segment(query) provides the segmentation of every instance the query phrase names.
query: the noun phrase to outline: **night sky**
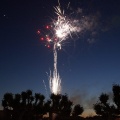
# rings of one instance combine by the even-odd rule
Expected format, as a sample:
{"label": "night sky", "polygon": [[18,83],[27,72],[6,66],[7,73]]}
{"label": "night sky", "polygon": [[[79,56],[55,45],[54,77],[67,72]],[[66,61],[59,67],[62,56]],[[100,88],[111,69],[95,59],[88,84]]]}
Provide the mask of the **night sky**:
{"label": "night sky", "polygon": [[[58,51],[58,70],[60,74],[62,81],[62,94],[67,93],[71,100],[73,100],[75,104],[80,103],[87,110],[92,109],[92,105],[98,100],[99,95],[103,92],[111,94],[113,84],[120,84],[120,0],[60,0],[61,5],[64,10],[70,1],[70,6],[72,11],[76,12],[81,9],[83,15],[91,17],[93,23],[89,31],[86,30],[81,33],[77,33],[77,37],[68,38],[62,47],[62,49]],[[40,41],[40,37],[37,33],[37,30],[42,29],[48,24],[56,17],[55,15],[53,6],[57,6],[58,4],[57,0],[1,0],[0,3],[0,102],[5,92],[19,93],[28,89],[33,90],[33,93],[43,93],[47,99],[50,93],[49,86],[49,82],[47,74],[48,73],[53,70],[53,51],[52,47],[49,48],[45,47],[45,43]],[[47,94],[43,81],[43,79],[47,87]],[[90,110],[88,114],[92,114]],[[78,16],[77,19],[81,19]]]}

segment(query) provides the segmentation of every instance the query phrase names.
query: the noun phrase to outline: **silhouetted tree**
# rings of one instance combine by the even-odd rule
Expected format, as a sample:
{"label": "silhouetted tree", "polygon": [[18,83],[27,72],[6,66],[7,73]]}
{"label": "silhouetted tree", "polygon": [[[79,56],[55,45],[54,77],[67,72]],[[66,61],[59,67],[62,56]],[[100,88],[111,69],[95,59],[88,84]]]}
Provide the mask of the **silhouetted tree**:
{"label": "silhouetted tree", "polygon": [[108,119],[113,119],[113,116],[115,119],[115,116],[120,115],[120,86],[115,84],[114,84],[112,88],[113,94],[113,103],[115,103],[111,105],[108,101],[109,99],[109,95],[102,93],[99,98],[99,101],[95,104],[94,105],[94,109],[97,115],[101,115],[103,117],[107,120]]}
{"label": "silhouetted tree", "polygon": [[4,108],[9,109],[11,110],[13,106],[13,94],[11,93],[6,93],[6,95],[5,93],[2,101],[2,104]]}
{"label": "silhouetted tree", "polygon": [[[50,96],[50,100],[49,100],[45,102],[45,96],[39,93],[35,93],[34,97],[33,94],[31,90],[26,90],[28,91],[23,91],[19,94],[14,94],[14,95],[11,93],[5,93],[2,100],[2,105],[6,114],[7,118],[6,116],[5,120],[34,120],[43,119],[43,115],[47,113],[49,113],[49,120],[53,119],[52,118],[53,112],[56,116],[57,115],[58,118],[55,119],[59,120],[62,119],[66,119],[70,117],[72,109],[73,102],[71,102],[68,98],[67,94],[63,95],[59,94],[58,95],[52,94]],[[80,105],[76,105],[73,110],[74,116],[76,116],[82,113],[83,110],[81,106]]]}
{"label": "silhouetted tree", "polygon": [[34,111],[36,115],[36,118],[39,114],[39,116],[43,117],[44,113],[45,115],[46,113],[44,106],[44,102],[45,96],[39,93],[35,94],[35,100]]}
{"label": "silhouetted tree", "polygon": [[51,118],[53,113],[55,113],[57,116],[56,120],[57,119],[61,119],[65,118],[65,120],[68,116],[69,118],[72,110],[72,107],[73,103],[69,100],[67,94],[64,95],[58,94],[59,95],[51,94],[50,98],[51,100],[50,110],[49,114],[50,116],[50,120],[53,118]]}
{"label": "silhouetted tree", "polygon": [[48,99],[46,103],[45,101],[44,107],[45,113],[50,112],[51,108],[51,101],[49,100]]}
{"label": "silhouetted tree", "polygon": [[12,116],[13,120],[17,120],[19,115],[20,115],[21,111],[21,95],[19,94],[15,94],[14,97],[13,101],[13,105]]}
{"label": "silhouetted tree", "polygon": [[116,111],[116,115],[117,113],[119,116],[120,112],[120,85],[114,84],[112,89],[113,91],[113,100],[117,107]]}
{"label": "silhouetted tree", "polygon": [[99,101],[101,102],[97,102],[94,106],[94,108],[96,112],[96,114],[101,115],[107,119],[109,115],[112,115],[111,111],[111,107],[108,102],[109,98],[110,97],[106,94],[102,93],[99,98]]}
{"label": "silhouetted tree", "polygon": [[69,100],[67,94],[63,95],[62,95],[60,103],[60,112],[61,110],[60,114],[63,116],[70,116],[72,108],[73,103],[71,103],[73,102]]}
{"label": "silhouetted tree", "polygon": [[83,107],[80,106],[80,104],[78,104],[74,106],[72,115],[75,116],[81,115],[82,114],[84,110]]}
{"label": "silhouetted tree", "polygon": [[60,94],[56,95],[52,93],[50,96],[51,102],[51,111],[57,113],[59,112],[59,105],[61,97],[61,95]]}
{"label": "silhouetted tree", "polygon": [[[33,106],[32,105],[33,97],[31,92],[29,91],[31,90],[27,90],[25,93],[24,90],[21,94],[17,94],[13,95],[12,93],[5,93],[3,97],[2,104],[3,107],[6,114],[7,114],[9,113],[10,118],[14,120],[22,119],[23,120],[24,115],[27,119],[28,116],[30,118],[32,115]],[[9,115],[5,115],[7,116]],[[6,112],[7,110],[7,113]]]}
{"label": "silhouetted tree", "polygon": [[5,93],[3,97],[2,103],[3,109],[4,107],[4,112],[6,115],[5,116],[5,120],[11,120],[12,111],[13,105],[13,94],[11,93]]}
{"label": "silhouetted tree", "polygon": [[19,109],[15,110],[15,112],[19,112],[18,118],[20,119],[24,119],[22,120],[26,119],[27,120],[27,119],[31,120],[33,115],[33,107],[32,103],[34,99],[34,97],[32,95],[32,90],[28,90],[26,91],[22,91],[20,95],[21,97],[19,98],[21,98],[20,102],[20,106]]}

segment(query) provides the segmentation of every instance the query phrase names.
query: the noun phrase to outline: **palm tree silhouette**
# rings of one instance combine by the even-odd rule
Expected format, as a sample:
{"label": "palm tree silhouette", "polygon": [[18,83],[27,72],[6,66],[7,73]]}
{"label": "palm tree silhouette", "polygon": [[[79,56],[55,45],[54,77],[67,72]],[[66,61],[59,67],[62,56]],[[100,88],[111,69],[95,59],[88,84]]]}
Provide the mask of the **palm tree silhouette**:
{"label": "palm tree silhouette", "polygon": [[39,100],[40,94],[39,93],[35,93],[35,107],[37,105]]}
{"label": "palm tree silhouette", "polygon": [[52,93],[50,97],[51,101],[51,108],[52,112],[59,113],[59,104],[61,97],[61,95],[60,94],[56,95]]}
{"label": "palm tree silhouette", "polygon": [[[99,98],[100,102],[99,102],[94,105],[94,108],[97,114],[102,115],[103,118],[107,120],[108,118],[108,120],[112,118],[113,113],[114,114],[113,112],[112,114],[113,110],[112,111],[113,107],[109,105],[111,104],[108,103],[109,97],[107,94],[102,93]],[[111,110],[111,108],[112,108],[112,109]]]}
{"label": "palm tree silhouette", "polygon": [[84,110],[82,109],[84,108],[79,105],[81,104],[78,104],[74,106],[73,113],[72,115],[75,117],[77,117],[77,116],[82,114]]}

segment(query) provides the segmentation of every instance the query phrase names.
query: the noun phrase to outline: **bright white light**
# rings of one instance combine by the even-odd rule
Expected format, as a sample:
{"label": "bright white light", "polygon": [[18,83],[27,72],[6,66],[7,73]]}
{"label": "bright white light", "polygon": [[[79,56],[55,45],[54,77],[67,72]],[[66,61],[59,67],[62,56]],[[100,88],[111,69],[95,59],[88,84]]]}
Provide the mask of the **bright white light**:
{"label": "bright white light", "polygon": [[[81,21],[74,19],[72,19],[68,16],[64,14],[64,10],[61,10],[60,5],[60,2],[58,7],[54,7],[56,15],[57,15],[57,20],[54,20],[53,23],[53,33],[55,38],[57,38],[57,39],[52,41],[54,45],[53,54],[54,52],[54,67],[53,74],[50,73],[50,79],[49,77],[50,83],[50,89],[52,93],[56,94],[60,94],[61,90],[61,79],[59,73],[57,71],[57,48],[61,49],[62,43],[63,42],[66,40],[68,39],[66,38],[72,37],[73,34],[75,34],[75,35],[86,28],[88,29],[93,25],[91,23],[91,26],[89,25],[90,27],[88,28],[88,21],[83,19],[81,19]],[[78,12],[81,13],[80,9]],[[59,2],[59,0],[57,1]]]}
{"label": "bright white light", "polygon": [[58,94],[60,94],[61,90],[61,81],[59,73],[57,71],[57,49],[56,51],[57,44],[54,44],[54,50],[53,48],[54,58],[54,65],[53,76],[52,76],[50,71],[50,75],[49,78],[50,84],[50,88],[51,92],[57,95]]}
{"label": "bright white light", "polygon": [[64,25],[63,23],[60,27],[59,25],[58,28],[56,30],[56,34],[58,38],[63,39],[64,39],[68,36],[70,28],[69,30],[69,24],[64,23]]}
{"label": "bright white light", "polygon": [[61,45],[64,40],[66,40],[70,35],[71,37],[71,33],[76,32],[78,32],[78,29],[75,23],[75,22],[78,23],[75,21],[73,21],[69,19],[64,15],[64,10],[63,12],[60,8],[60,6],[56,6],[58,7],[55,7],[55,13],[57,14],[58,18],[57,20],[53,22],[54,26],[55,37],[58,39],[53,42],[54,44],[53,55],[54,53],[54,68],[53,73],[52,75],[50,71],[50,75],[49,78],[50,84],[49,82],[50,86],[50,89],[52,93],[56,94],[60,94],[61,90],[61,79],[59,73],[57,71],[57,48],[61,49]]}

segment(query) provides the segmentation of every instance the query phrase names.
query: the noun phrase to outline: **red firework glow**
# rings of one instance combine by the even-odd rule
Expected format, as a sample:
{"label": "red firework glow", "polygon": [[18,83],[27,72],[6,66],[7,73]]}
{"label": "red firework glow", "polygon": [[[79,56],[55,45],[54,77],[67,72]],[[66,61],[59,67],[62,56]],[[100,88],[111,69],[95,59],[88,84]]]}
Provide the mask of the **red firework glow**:
{"label": "red firework glow", "polygon": [[43,27],[45,28],[42,29],[42,33],[39,29],[37,32],[37,33],[40,37],[40,40],[43,41],[44,41],[46,47],[49,48],[51,47],[51,43],[52,44],[55,42],[57,42],[57,37],[56,37],[52,34],[53,32],[52,26],[51,28],[50,25],[47,25]]}
{"label": "red firework glow", "polygon": [[42,42],[44,39],[42,36],[41,38]]}
{"label": "red firework glow", "polygon": [[46,29],[50,29],[50,25],[49,27],[47,24]]}

